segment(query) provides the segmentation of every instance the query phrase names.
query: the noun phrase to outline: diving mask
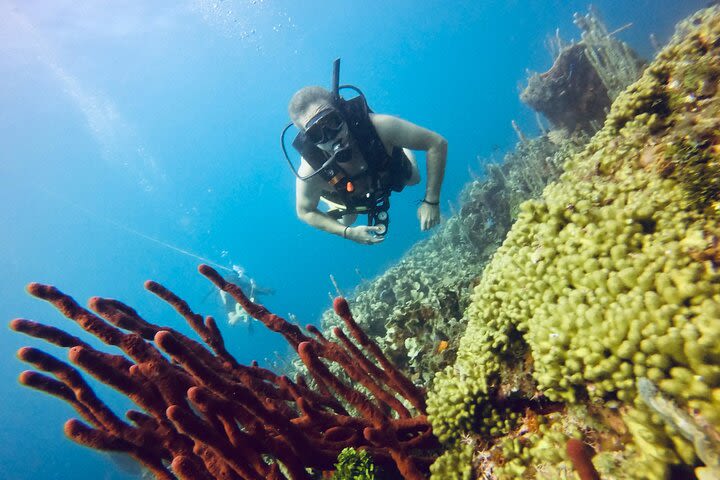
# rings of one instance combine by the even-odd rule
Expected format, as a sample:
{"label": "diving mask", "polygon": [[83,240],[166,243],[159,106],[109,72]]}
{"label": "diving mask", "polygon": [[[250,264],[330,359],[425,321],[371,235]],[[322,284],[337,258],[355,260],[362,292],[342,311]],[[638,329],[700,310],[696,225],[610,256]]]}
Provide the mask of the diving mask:
{"label": "diving mask", "polygon": [[345,121],[336,109],[331,108],[324,109],[308,121],[305,127],[305,136],[313,143],[319,146],[324,146],[335,141],[343,130],[345,125]]}

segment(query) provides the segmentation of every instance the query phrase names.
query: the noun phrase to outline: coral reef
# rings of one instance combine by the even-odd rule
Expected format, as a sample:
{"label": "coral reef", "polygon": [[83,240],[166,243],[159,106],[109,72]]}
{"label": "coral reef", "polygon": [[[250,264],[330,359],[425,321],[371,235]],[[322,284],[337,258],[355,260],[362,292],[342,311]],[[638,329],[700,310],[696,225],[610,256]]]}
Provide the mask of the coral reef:
{"label": "coral reef", "polygon": [[[92,427],[73,419],[65,425],[70,438],[94,448],[128,452],[161,478],[310,478],[306,468],[330,470],[342,448],[353,447],[368,452],[378,467],[420,479],[429,471],[434,479],[507,478],[588,478],[661,479],[678,472],[703,476],[715,474],[718,439],[709,435],[720,427],[720,198],[720,8],[714,6],[681,23],[671,41],[636,82],[617,96],[602,129],[584,146],[584,138],[556,130],[536,139],[523,138],[502,165],[489,165],[486,179],[474,179],[463,193],[461,208],[427,241],[413,248],[398,265],[357,289],[350,301],[357,323],[344,300],[323,316],[323,329],[333,329],[339,340],[331,343],[318,329],[308,328],[314,338],[251,301],[206,266],[202,272],[272,330],[282,333],[299,355],[311,379],[288,380],[256,365],[242,367],[228,354],[213,319],[204,320],[167,290],[151,282],[148,287],[180,311],[211,350],[171,329],[150,324],[125,305],[109,300],[91,299],[94,315],[51,287],[33,285],[30,292],[48,300],[103,342],[120,347],[127,356],[106,354],[65,332],[25,320],[12,321],[12,328],[70,349],[70,361],[131,398],[144,412],[128,411],[129,424],[120,419],[99,400],[75,368],[38,350],[25,347],[18,355],[58,379],[35,372],[22,373],[21,382],[67,400]],[[587,54],[606,90],[612,97],[610,79],[631,78],[612,73],[631,60],[610,61],[612,36],[583,16],[575,19],[600,32],[595,53]],[[429,467],[436,443],[426,420],[422,393],[411,381],[433,386],[427,405],[433,432],[446,445],[446,453]],[[358,348],[335,326],[349,327]]]}
{"label": "coral reef", "polygon": [[699,421],[695,419],[688,413],[681,409],[673,402],[664,397],[653,383],[646,378],[642,377],[637,380],[637,387],[639,395],[646,404],[659,415],[664,422],[692,443],[696,455],[706,466],[697,468],[695,472],[700,480],[715,478],[720,478],[720,443],[718,439],[718,432],[709,426],[702,427]]}
{"label": "coral reef", "polygon": [[[362,283],[348,299],[357,321],[399,368],[413,380],[427,386],[436,372],[453,361],[460,337],[467,323],[464,315],[472,290],[489,258],[502,241],[518,213],[521,202],[539,195],[548,182],[559,177],[563,165],[583,144],[585,137],[558,137],[551,140],[545,136],[518,144],[516,150],[506,155],[503,163],[487,165],[487,178],[474,180],[467,185],[460,197],[462,207],[441,225],[430,239],[415,246],[400,261],[374,280]],[[332,311],[327,311],[322,318],[322,327],[325,332],[339,323]]]}
{"label": "coral reef", "polygon": [[578,129],[593,133],[604,119],[612,102],[622,90],[639,77],[645,65],[627,44],[612,37],[600,19],[598,13],[592,9],[586,16],[575,14],[575,23],[583,32],[581,41],[566,45],[558,38],[552,45],[556,51],[553,65],[548,71],[530,76],[526,87],[521,94],[521,100],[535,110],[541,113],[556,127],[572,132]]}
{"label": "coral reef", "polygon": [[[470,294],[489,258],[500,245],[519,213],[519,207],[525,200],[538,197],[548,183],[558,178],[566,162],[585,145],[589,138],[581,132],[570,134],[567,130],[555,129],[537,138],[528,139],[522,135],[515,149],[504,156],[502,163],[483,162],[487,174],[481,179],[471,171],[473,180],[467,184],[460,196],[460,207],[439,227],[430,239],[415,246],[398,263],[374,280],[362,282],[349,299],[357,320],[399,367],[415,381],[429,386],[435,373],[454,361],[459,339],[467,324],[466,309],[470,302]],[[321,321],[324,331],[337,324],[337,317],[328,310]]]}
{"label": "coral reef", "polygon": [[[519,141],[514,150],[505,155],[501,163],[485,162],[486,176],[480,179],[471,171],[473,180],[466,185],[459,199],[460,207],[436,231],[430,239],[415,246],[395,265],[372,281],[363,281],[349,299],[357,320],[399,367],[415,381],[430,386],[436,372],[454,361],[459,339],[467,324],[466,310],[470,303],[470,295],[490,257],[501,244],[520,212],[520,205],[526,200],[539,197],[546,185],[560,176],[565,163],[583,148],[589,137],[581,130],[572,131],[565,128],[557,128],[531,140],[519,133]],[[638,76],[641,65],[624,44],[613,39],[599,20],[597,14],[575,18],[586,32],[582,44],[594,51],[594,57],[604,65],[603,78],[613,80],[614,89],[627,87]],[[325,331],[338,323],[333,311],[326,311],[321,322]],[[602,85],[595,93],[610,105],[607,92],[609,88]],[[607,113],[605,108],[595,118],[589,131],[594,130]],[[555,42],[557,53],[567,48],[558,37]]]}
{"label": "coral reef", "polygon": [[[448,466],[447,458],[467,458],[467,438],[476,441],[471,465],[478,475],[494,465],[493,474],[500,478],[536,477],[551,478],[571,463],[564,447],[569,438],[584,439],[599,451],[592,461],[603,478],[665,478],[672,471],[685,471],[698,460],[692,443],[658,416],[637,394],[636,379],[646,377],[681,408],[693,410],[715,429],[720,423],[720,277],[717,246],[720,229],[717,213],[720,198],[716,180],[720,177],[720,91],[720,7],[707,8],[681,24],[670,42],[637,81],[617,97],[603,127],[583,150],[567,163],[561,179],[545,188],[541,199],[522,203],[519,217],[483,273],[467,312],[469,323],[458,350],[455,364],[437,375],[427,406],[435,433],[449,448],[437,464]],[[509,398],[564,403],[564,412],[544,415],[536,432],[506,414]],[[467,464],[458,464],[435,479],[465,478]],[[496,438],[481,433],[496,430]]]}
{"label": "coral reef", "polygon": [[[84,309],[71,298],[50,285],[30,284],[29,293],[54,305],[60,312],[107,345],[118,347],[125,355],[106,353],[57,328],[24,319],[12,320],[11,329],[69,349],[70,362],[105,384],[124,394],[142,410],[127,411],[128,423],[116,415],[98,396],[76,368],[38,349],[25,346],[17,352],[20,359],[55,377],[34,371],[22,372],[19,382],[67,401],[87,423],[72,418],[64,425],[68,438],[93,449],[128,453],[160,479],[258,479],[312,479],[307,469],[331,470],[339,453],[346,447],[362,449],[391,476],[399,474],[408,479],[424,479],[437,444],[426,418],[423,392],[399,372],[355,323],[345,300],[337,297],[333,305],[357,344],[336,327],[337,341],[330,341],[311,325],[308,330],[315,338],[308,337],[297,327],[248,299],[239,287],[224,280],[214,269],[204,265],[199,270],[219,288],[232,296],[251,316],[282,335],[299,354],[318,387],[312,391],[303,377],[293,381],[256,365],[241,366],[224,347],[223,338],[214,320],[194,313],[184,301],[159,284],[147,281],[146,288],[172,306],[189,324],[206,345],[196,341],[171,328],[155,325],[142,319],[131,307],[117,301],[93,297],[88,304],[94,312]],[[326,363],[337,363],[353,382],[372,394],[366,395],[332,375]]]}

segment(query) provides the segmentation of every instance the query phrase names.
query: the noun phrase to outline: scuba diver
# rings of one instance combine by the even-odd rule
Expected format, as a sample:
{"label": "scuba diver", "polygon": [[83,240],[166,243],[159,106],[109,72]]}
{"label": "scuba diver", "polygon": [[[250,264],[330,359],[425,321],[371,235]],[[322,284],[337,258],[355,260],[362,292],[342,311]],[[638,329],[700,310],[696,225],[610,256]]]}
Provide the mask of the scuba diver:
{"label": "scuba diver", "polygon": [[[245,275],[244,269],[236,264],[232,266],[233,273],[224,276],[225,280],[239,286],[251,301],[255,302],[257,297],[261,295],[270,295],[274,294],[274,290],[270,288],[266,288],[258,286],[255,280]],[[219,294],[227,315],[228,323],[233,326],[239,323],[243,323],[247,324],[249,333],[253,333],[253,318],[248,315],[246,311],[226,292],[220,289]]]}
{"label": "scuba diver", "polygon": [[[389,225],[389,198],[392,191],[400,192],[405,187],[420,183],[420,175],[413,150],[426,151],[427,179],[424,198],[420,203],[417,213],[421,230],[427,230],[437,225],[440,219],[439,202],[447,155],[447,141],[439,134],[394,116],[373,113],[360,90],[350,85],[339,86],[339,58],[334,63],[332,92],[317,86],[304,87],[295,93],[289,103],[288,109],[291,122],[282,132],[281,143],[287,160],[296,176],[296,211],[299,219],[316,228],[362,244],[374,244],[383,241]],[[293,124],[299,131],[292,145],[301,155],[299,168],[294,168],[285,148],[285,133]],[[358,93],[356,97],[346,100],[338,94],[340,89],[351,89]],[[358,214],[368,214],[368,225],[353,225]],[[330,207],[324,213],[318,207],[321,200]]]}

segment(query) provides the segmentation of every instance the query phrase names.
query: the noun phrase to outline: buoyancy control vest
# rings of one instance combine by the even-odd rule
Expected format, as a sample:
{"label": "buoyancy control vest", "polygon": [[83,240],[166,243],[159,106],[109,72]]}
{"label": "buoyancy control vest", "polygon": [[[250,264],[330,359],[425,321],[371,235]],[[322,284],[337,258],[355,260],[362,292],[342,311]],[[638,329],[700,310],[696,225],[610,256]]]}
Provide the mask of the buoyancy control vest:
{"label": "buoyancy control vest", "polygon": [[332,191],[324,192],[322,196],[334,204],[341,205],[345,208],[331,210],[328,214],[335,217],[353,213],[366,213],[387,202],[391,191],[401,192],[411,172],[411,164],[401,147],[396,147],[388,153],[373,124],[370,116],[372,112],[368,106],[364,96],[361,94],[349,100],[340,98],[334,102],[334,106],[343,118],[354,141],[355,146],[367,164],[367,169],[352,176],[347,173],[340,163],[336,163],[328,168],[321,169],[331,155],[318,147],[307,138],[301,130],[291,144],[314,170],[320,170],[319,175],[332,187]]}

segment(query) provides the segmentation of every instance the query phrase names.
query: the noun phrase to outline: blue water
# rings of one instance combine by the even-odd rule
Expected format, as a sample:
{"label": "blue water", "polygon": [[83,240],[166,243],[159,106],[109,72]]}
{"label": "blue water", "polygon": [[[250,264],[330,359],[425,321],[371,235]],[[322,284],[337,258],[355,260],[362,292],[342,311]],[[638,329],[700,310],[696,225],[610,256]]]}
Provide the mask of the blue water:
{"label": "blue water", "polygon": [[[139,1],[99,2],[0,0],[0,320],[24,317],[63,327],[78,335],[80,329],[22,290],[31,280],[53,284],[83,302],[93,294],[122,299],[151,321],[187,331],[182,320],[166,305],[141,288],[143,280],[154,279],[171,288],[200,313],[217,316],[230,349],[243,362],[285,356],[285,344],[261,328],[229,327],[208,282],[195,271],[201,261],[177,248],[225,266],[238,263],[261,284],[277,291],[262,301],[279,315],[295,314],[302,323],[316,322],[335,290],[328,275],[333,274],[343,290],[350,291],[363,278],[373,278],[428,234],[420,232],[414,213],[424,187],[411,188],[392,197],[390,234],[384,243],[369,248],[311,229],[296,219],[294,211],[294,179],[279,150],[279,132],[287,121],[286,104],[295,89],[311,84],[330,85],[332,59],[342,57],[341,81],[362,87],[375,111],[394,114],[439,132],[450,141],[442,208],[446,215],[472,170],[479,171],[477,156],[498,158],[514,145],[513,118],[529,135],[537,131],[533,114],[518,101],[518,86],[526,79],[526,69],[541,71],[549,67],[551,57],[542,43],[558,26],[564,39],[580,36],[572,21],[572,12],[587,10],[585,1],[335,1]],[[62,424],[75,413],[60,401],[19,386],[16,377],[26,367],[13,356],[21,345],[41,346],[63,358],[66,353],[6,330],[0,343],[0,479],[117,479],[134,477],[121,473],[105,456],[73,444],[62,434]],[[610,29],[634,23],[619,35],[647,58],[652,55],[649,33],[666,42],[676,21],[707,3],[693,0],[595,0]],[[130,405],[106,388],[98,393],[121,411]]]}

